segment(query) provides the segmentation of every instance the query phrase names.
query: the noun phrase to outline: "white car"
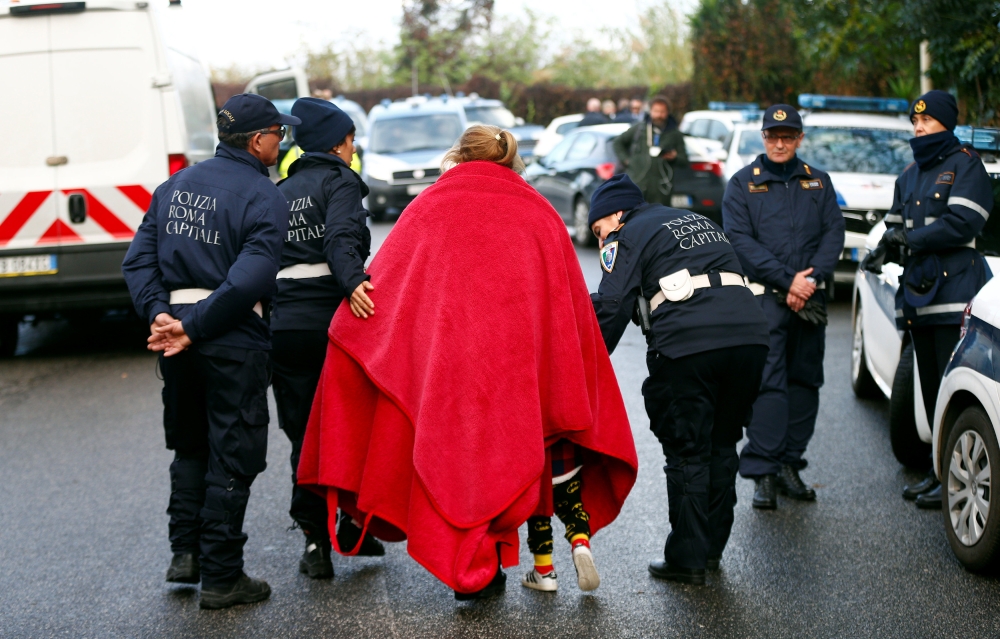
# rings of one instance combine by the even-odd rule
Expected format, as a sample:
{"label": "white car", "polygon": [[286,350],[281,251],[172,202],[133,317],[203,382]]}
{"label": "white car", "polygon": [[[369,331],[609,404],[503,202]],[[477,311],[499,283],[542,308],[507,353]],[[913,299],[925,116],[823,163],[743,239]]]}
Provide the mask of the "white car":
{"label": "white car", "polygon": [[571,114],[553,119],[540,136],[537,141],[534,148],[534,157],[539,158],[543,157],[549,153],[563,138],[568,132],[576,128],[583,118],[583,114]]}
{"label": "white car", "polygon": [[736,125],[724,144],[725,156],[723,165],[724,169],[724,175],[727,181],[731,179],[735,173],[753,161],[756,157],[765,152],[761,131],[761,124],[757,123],[745,123]]}
{"label": "white car", "polygon": [[698,110],[685,113],[679,125],[681,132],[693,137],[709,139],[722,144],[728,139],[730,135],[739,124],[760,119],[762,112],[755,103],[709,102],[709,110]]}
{"label": "white car", "polygon": [[[906,333],[895,328],[895,297],[903,269],[895,263],[885,263],[881,275],[856,269],[853,296],[853,339],[851,369],[851,384],[856,395],[865,398],[887,397],[890,401],[890,439],[895,457],[903,464],[918,469],[926,468],[932,440],[932,420],[928,419],[922,399],[913,348]],[[989,222],[976,243],[976,247],[985,254],[989,267],[994,274],[1000,274],[1000,236]],[[995,195],[1000,194],[1000,173],[995,150],[980,150],[985,165],[993,178]],[[885,230],[885,223],[880,220],[866,237],[865,252],[876,247]],[[977,304],[984,299],[983,294],[996,288],[1000,279],[994,278],[981,291]],[[1000,147],[1000,131],[998,131],[996,147]],[[937,407],[943,406],[939,398]]]}

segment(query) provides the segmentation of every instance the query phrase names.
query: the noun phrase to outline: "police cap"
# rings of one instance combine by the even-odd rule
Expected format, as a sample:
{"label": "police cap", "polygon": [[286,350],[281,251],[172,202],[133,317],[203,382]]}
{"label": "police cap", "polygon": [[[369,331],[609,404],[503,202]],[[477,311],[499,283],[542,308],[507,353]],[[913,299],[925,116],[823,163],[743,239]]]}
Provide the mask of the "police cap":
{"label": "police cap", "polygon": [[802,130],[802,121],[800,115],[796,109],[790,105],[784,104],[776,104],[769,107],[765,112],[762,119],[762,130],[779,127],[787,127]]}
{"label": "police cap", "polygon": [[219,113],[219,132],[224,133],[247,133],[267,128],[275,124],[288,125],[298,125],[302,121],[297,117],[281,114],[270,100],[255,94],[238,94],[228,99]]}

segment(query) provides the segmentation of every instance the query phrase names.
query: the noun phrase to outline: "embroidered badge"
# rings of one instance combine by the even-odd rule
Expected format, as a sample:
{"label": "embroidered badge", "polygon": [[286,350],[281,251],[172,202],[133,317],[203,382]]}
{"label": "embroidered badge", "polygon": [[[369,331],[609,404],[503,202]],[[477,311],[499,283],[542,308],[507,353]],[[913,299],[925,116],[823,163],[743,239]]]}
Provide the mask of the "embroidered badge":
{"label": "embroidered badge", "polygon": [[810,175],[811,177],[811,170],[809,166],[804,164],[804,170],[806,171],[807,175]]}
{"label": "embroidered badge", "polygon": [[773,117],[774,121],[784,121],[788,115],[784,111],[779,109],[774,112]]}
{"label": "embroidered badge", "polygon": [[926,109],[926,105],[923,100],[919,100],[914,106],[914,113],[923,113]]}
{"label": "embroidered badge", "polygon": [[605,245],[602,249],[600,255],[601,265],[604,270],[609,273],[613,271],[618,253],[618,240]]}
{"label": "embroidered badge", "polygon": [[823,187],[822,181],[819,179],[814,179],[808,180],[802,179],[800,182],[801,187],[806,190],[813,190],[822,189]]}
{"label": "embroidered badge", "polygon": [[753,175],[755,176],[759,176],[760,174],[760,168],[754,167],[753,171]]}
{"label": "embroidered badge", "polygon": [[751,193],[761,193],[768,192],[768,185],[766,184],[757,185],[753,183],[748,184],[750,194]]}
{"label": "embroidered badge", "polygon": [[955,174],[952,172],[943,172],[937,176],[935,184],[949,184],[949,185],[954,183]]}

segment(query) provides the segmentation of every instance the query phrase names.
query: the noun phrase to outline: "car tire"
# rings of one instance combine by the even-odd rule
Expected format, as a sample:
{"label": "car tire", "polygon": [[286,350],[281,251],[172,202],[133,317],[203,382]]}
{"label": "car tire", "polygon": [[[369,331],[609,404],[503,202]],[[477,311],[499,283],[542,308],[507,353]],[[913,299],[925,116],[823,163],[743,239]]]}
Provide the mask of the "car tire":
{"label": "car tire", "polygon": [[951,430],[941,460],[943,491],[942,507],[947,537],[954,553],[965,568],[973,572],[995,572],[1000,565],[1000,506],[992,509],[992,483],[1000,483],[1000,452],[994,428],[988,416],[979,405],[967,407],[960,415]]}
{"label": "car tire", "polygon": [[19,327],[21,316],[0,316],[0,358],[8,358],[13,356],[16,351],[19,337]]}
{"label": "car tire", "polygon": [[894,455],[901,464],[917,471],[926,472],[930,467],[931,445],[920,440],[917,431],[914,410],[915,371],[913,343],[907,343],[902,352],[894,377],[890,402],[889,420],[890,440]]}
{"label": "car tire", "polygon": [[578,197],[574,204],[574,240],[577,245],[585,248],[595,245],[595,238],[588,223],[590,207],[586,199],[582,197]]}
{"label": "car tire", "polygon": [[856,308],[852,338],[851,369],[851,386],[856,396],[863,399],[876,399],[881,397],[882,393],[868,367],[864,343],[863,320],[863,308],[859,299]]}

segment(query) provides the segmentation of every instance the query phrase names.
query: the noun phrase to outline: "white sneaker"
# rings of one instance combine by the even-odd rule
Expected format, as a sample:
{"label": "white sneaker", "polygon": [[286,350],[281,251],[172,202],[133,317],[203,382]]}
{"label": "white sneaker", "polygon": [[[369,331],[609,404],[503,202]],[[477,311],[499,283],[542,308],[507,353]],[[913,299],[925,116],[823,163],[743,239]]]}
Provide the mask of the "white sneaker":
{"label": "white sneaker", "polygon": [[581,544],[572,549],[572,555],[578,578],[578,582],[579,588],[583,591],[591,591],[597,589],[600,584],[600,579],[590,548]]}
{"label": "white sneaker", "polygon": [[528,588],[548,592],[553,592],[558,589],[556,570],[552,570],[548,574],[542,575],[533,568],[522,578],[522,585]]}

